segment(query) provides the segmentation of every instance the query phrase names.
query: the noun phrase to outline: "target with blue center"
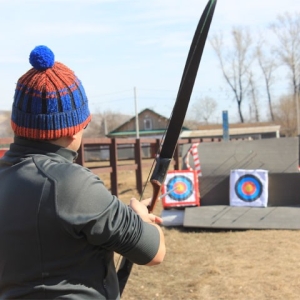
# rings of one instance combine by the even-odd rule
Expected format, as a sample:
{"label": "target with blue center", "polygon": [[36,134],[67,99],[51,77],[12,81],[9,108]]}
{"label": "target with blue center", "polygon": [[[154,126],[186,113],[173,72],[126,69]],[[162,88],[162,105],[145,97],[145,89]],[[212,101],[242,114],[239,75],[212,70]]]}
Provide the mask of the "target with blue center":
{"label": "target with blue center", "polygon": [[263,186],[259,178],[251,174],[247,174],[243,176],[242,176],[236,181],[235,188],[236,195],[243,201],[248,202],[252,202],[258,199],[261,195],[263,191]]}

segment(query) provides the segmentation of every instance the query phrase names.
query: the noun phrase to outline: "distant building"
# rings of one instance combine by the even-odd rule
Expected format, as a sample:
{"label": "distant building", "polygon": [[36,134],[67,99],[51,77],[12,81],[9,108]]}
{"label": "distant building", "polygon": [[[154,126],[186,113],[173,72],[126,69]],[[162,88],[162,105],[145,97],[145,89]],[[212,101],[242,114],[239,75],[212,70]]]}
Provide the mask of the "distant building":
{"label": "distant building", "polygon": [[[276,125],[272,123],[239,123],[237,124],[229,124],[229,139],[250,139],[257,140],[255,139],[276,138],[280,138],[280,125]],[[201,126],[196,130],[186,130],[181,133],[180,137],[181,139],[196,138],[209,139],[207,138],[219,139],[223,139],[223,131],[222,124],[217,124],[215,125],[205,125]]]}
{"label": "distant building", "polygon": [[[280,125],[264,122],[266,123],[243,123],[229,124],[229,139],[251,139],[280,138]],[[142,138],[161,138],[165,132],[168,125],[169,119],[161,115],[150,109],[143,109],[138,115],[139,137]],[[180,135],[180,139],[191,139],[195,138],[206,139],[223,139],[223,129],[222,124],[217,124],[211,125],[199,125],[198,129],[194,130],[190,130],[186,127],[182,127],[182,131]],[[135,116],[124,123],[106,135],[108,138],[134,138],[137,136],[136,127],[136,120]]]}
{"label": "distant building", "polygon": [[[138,115],[138,124],[139,130],[138,128],[139,137],[144,138],[161,138],[165,132],[168,125],[169,119],[157,113],[150,109],[143,109]],[[112,131],[105,135],[110,138],[134,138],[137,136],[136,125],[136,117],[133,117]],[[189,129],[183,126],[182,130],[187,130]]]}

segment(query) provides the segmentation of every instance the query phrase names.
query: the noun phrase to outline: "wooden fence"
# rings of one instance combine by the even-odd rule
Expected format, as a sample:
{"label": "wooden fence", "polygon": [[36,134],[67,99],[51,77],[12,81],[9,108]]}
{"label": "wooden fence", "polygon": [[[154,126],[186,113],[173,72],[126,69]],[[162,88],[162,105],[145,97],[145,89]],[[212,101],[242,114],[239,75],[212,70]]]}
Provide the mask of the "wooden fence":
{"label": "wooden fence", "polygon": [[[142,167],[148,167],[148,165],[142,164],[143,155],[142,152],[142,146],[148,145],[150,149],[150,157],[154,160],[159,148],[161,142],[160,139],[149,139],[145,138],[141,139],[131,139],[111,138],[98,139],[84,138],[78,153],[77,163],[87,167],[97,174],[102,173],[110,173],[111,194],[118,196],[118,172],[120,171],[135,170],[136,186],[138,193],[142,194],[143,187],[142,176]],[[109,150],[109,166],[92,166],[85,161],[85,154],[89,148],[95,147],[98,146],[108,146]],[[179,140],[173,157],[174,170],[180,170],[180,160],[181,156],[180,145],[203,141],[199,139],[186,139],[184,140]],[[124,163],[124,158],[121,165],[121,160],[118,156],[118,149],[125,145],[130,145],[134,150],[133,159],[128,159],[128,164]]]}
{"label": "wooden fence", "polygon": [[[105,173],[110,173],[111,192],[118,197],[118,172],[121,171],[134,170],[136,179],[136,188],[139,193],[142,194],[143,187],[142,176],[142,160],[143,158],[142,147],[148,144],[150,156],[154,160],[159,148],[161,142],[160,139],[149,139],[145,138],[139,139],[104,138],[84,138],[78,152],[78,156],[76,163],[89,168],[93,172],[96,174]],[[92,147],[107,147],[109,155],[107,164],[103,166],[94,166],[88,163],[85,159],[85,155]],[[174,164],[174,170],[180,170],[180,161],[181,155],[180,146],[186,144],[202,142],[209,142],[220,141],[220,139],[215,139],[189,139],[179,140],[175,150],[172,163]],[[127,159],[128,163],[127,164],[126,159],[120,159],[118,156],[118,150],[126,145],[129,147],[133,147],[133,156],[131,159]],[[14,140],[11,138],[0,138],[0,147],[5,148]]]}

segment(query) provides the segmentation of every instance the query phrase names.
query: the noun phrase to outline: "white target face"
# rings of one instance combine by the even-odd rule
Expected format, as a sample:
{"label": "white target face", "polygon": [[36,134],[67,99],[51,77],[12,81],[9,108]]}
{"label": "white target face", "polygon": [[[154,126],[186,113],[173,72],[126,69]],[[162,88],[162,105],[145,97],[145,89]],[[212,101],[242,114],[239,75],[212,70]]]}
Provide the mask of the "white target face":
{"label": "white target face", "polygon": [[247,206],[266,207],[268,200],[268,172],[265,170],[243,170],[239,169],[237,170],[232,170],[230,176],[230,205],[235,206]]}

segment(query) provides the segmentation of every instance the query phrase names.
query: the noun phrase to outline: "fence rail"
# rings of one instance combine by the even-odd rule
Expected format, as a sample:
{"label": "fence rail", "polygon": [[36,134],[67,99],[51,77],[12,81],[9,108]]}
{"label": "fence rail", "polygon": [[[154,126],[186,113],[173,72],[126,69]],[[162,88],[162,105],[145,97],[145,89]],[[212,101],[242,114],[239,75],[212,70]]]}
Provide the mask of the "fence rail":
{"label": "fence rail", "polygon": [[[109,166],[89,166],[89,169],[95,173],[110,173],[111,192],[118,197],[118,172],[120,171],[135,170],[136,188],[139,194],[142,194],[143,187],[142,172],[142,161],[144,153],[142,151],[142,146],[148,145],[149,149],[147,158],[151,158],[155,159],[156,154],[158,151],[161,141],[160,139],[149,139],[145,138],[141,139],[128,139],[114,138],[96,139],[84,138],[78,153],[77,163],[87,167],[87,163],[85,159],[85,155],[89,150],[89,148],[100,146],[108,146],[109,150]],[[203,141],[199,139],[185,139],[183,140],[179,140],[173,156],[173,163],[175,171],[180,169],[180,159],[181,155],[180,146],[184,144],[199,142]],[[133,153],[134,153],[133,157],[128,157],[128,161],[132,163],[124,164],[120,164],[120,162],[126,160],[118,158],[118,150],[124,149],[124,145],[130,145],[134,149]],[[147,167],[149,166],[144,164],[143,167]]]}
{"label": "fence rail", "polygon": [[[160,146],[161,140],[159,139],[150,139],[145,138],[139,139],[104,138],[84,138],[78,152],[76,163],[89,168],[92,172],[97,174],[102,173],[110,173],[110,182],[112,194],[118,196],[118,172],[121,171],[134,170],[136,179],[136,188],[139,193],[142,194],[143,187],[142,174],[142,159],[146,157],[154,159]],[[102,166],[92,166],[87,162],[85,158],[90,149],[96,148],[101,149],[103,146],[109,154],[105,160],[108,161],[108,165]],[[179,140],[175,150],[172,163],[173,163],[174,170],[180,170],[181,146],[185,144],[204,142],[209,142],[220,141],[220,139],[201,139],[196,138],[192,139],[185,139]],[[0,138],[0,147],[4,148],[12,142],[13,138]],[[131,158],[127,152],[127,158],[120,159],[119,155],[120,151],[127,151],[131,148],[133,150]],[[141,150],[147,146],[149,151],[146,154]],[[123,162],[127,160],[129,164]],[[143,165],[144,167],[149,165]]]}

